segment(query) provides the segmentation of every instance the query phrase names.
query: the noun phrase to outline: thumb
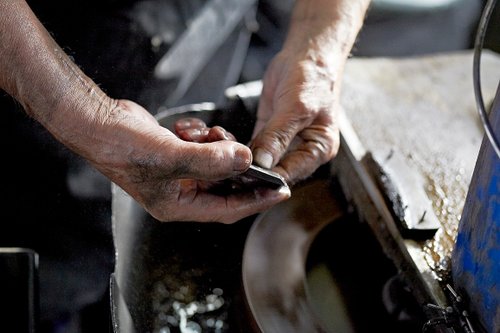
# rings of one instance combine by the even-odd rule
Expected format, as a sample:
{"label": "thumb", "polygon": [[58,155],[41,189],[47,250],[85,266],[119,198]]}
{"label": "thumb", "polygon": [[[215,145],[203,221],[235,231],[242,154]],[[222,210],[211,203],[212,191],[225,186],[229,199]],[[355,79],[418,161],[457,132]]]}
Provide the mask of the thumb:
{"label": "thumb", "polygon": [[[271,119],[253,139],[251,146],[253,154],[254,163],[262,167],[269,169],[277,165],[280,160],[285,154],[294,137],[295,137],[300,130],[299,122],[292,119],[282,119],[276,116]],[[282,125],[286,123],[286,127]]]}
{"label": "thumb", "polygon": [[179,140],[181,154],[178,163],[178,169],[181,177],[205,180],[219,180],[231,177],[247,170],[250,166],[252,162],[252,154],[249,148],[243,144],[227,140],[218,141],[210,143],[201,143],[184,142]]}

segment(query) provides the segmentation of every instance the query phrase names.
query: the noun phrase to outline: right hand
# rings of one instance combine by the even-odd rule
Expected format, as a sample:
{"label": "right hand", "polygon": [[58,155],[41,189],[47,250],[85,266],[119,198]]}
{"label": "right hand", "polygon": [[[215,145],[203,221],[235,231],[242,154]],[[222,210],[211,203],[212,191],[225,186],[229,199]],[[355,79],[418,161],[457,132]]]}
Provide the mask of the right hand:
{"label": "right hand", "polygon": [[228,194],[224,196],[214,194],[206,190],[206,182],[222,180],[244,172],[251,165],[252,157],[249,147],[231,140],[220,140],[223,136],[219,128],[213,131],[216,141],[203,143],[183,141],[158,123],[144,108],[130,101],[120,99],[111,113],[115,122],[110,128],[111,150],[100,152],[101,158],[94,165],[141,204],[152,216],[161,221],[214,221],[226,223],[235,222],[245,217],[265,210],[290,196],[290,191],[276,191],[260,188],[249,192]]}

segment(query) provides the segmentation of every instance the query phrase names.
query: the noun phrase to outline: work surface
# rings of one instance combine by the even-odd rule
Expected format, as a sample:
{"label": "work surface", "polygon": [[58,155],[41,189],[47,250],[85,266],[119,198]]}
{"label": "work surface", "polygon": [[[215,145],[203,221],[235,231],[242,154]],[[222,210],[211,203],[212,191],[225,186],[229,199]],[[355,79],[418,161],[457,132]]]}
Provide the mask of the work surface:
{"label": "work surface", "polygon": [[[445,279],[449,269],[449,262],[456,236],[458,225],[483,135],[483,130],[475,104],[472,75],[473,52],[469,51],[400,59],[365,59],[353,58],[348,61],[343,82],[341,101],[346,116],[341,125],[345,149],[352,155],[351,161],[362,163],[368,153],[381,165],[394,156],[404,165],[405,173],[401,178],[402,190],[414,191],[423,190],[432,206],[432,212],[439,222],[440,226],[436,233],[425,239],[414,240],[401,236],[395,228],[374,222],[381,214],[373,214],[376,204],[371,207],[359,192],[363,186],[350,180],[352,173],[339,159],[340,177],[344,178],[344,186],[353,197],[362,215],[372,216],[372,225],[384,246],[393,247],[387,250],[391,256],[396,250],[404,253],[395,254],[399,261],[411,260],[410,266],[419,271],[433,300],[439,304],[442,295],[436,282]],[[483,93],[486,105],[490,105],[498,86],[500,75],[500,55],[484,51],[481,61]],[[367,169],[360,169],[362,174]]]}

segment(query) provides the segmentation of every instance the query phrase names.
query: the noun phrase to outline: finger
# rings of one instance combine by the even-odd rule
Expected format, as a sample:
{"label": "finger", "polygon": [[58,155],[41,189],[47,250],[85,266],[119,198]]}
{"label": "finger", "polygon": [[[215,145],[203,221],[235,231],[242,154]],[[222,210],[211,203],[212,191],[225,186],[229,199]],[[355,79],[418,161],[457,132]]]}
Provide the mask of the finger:
{"label": "finger", "polygon": [[265,211],[274,205],[290,197],[290,191],[288,187],[282,188],[280,190],[260,189],[256,189],[252,191],[225,196],[219,196],[204,192],[199,190],[195,181],[189,180],[185,180],[180,187],[181,192],[175,205],[175,210],[170,210],[170,214],[158,214],[157,219],[169,221],[188,221],[211,222],[233,223],[251,215]]}
{"label": "finger", "polygon": [[252,138],[255,138],[259,132],[261,132],[271,117],[271,105],[268,97],[267,99],[265,95],[262,95],[260,99],[259,104],[256,121],[252,135]]}
{"label": "finger", "polygon": [[207,127],[205,123],[205,122],[198,118],[183,118],[175,122],[174,127],[175,131],[184,130],[194,128],[198,128],[198,129]]}
{"label": "finger", "polygon": [[213,142],[217,141],[224,140],[236,141],[236,138],[231,133],[227,131],[223,128],[219,126],[214,126],[216,127],[211,128],[208,134],[207,142]]}
{"label": "finger", "polygon": [[216,126],[212,128],[205,127],[203,128],[189,128],[177,130],[177,136],[181,139],[185,141],[195,142],[199,143],[212,142],[224,140],[236,141],[236,138],[229,132],[228,132],[223,128],[219,126]]}
{"label": "finger", "polygon": [[278,113],[271,118],[260,132],[253,138],[251,146],[254,157],[254,162],[259,166],[270,169],[276,165],[285,153],[293,138],[304,128],[310,124],[311,120],[306,117],[301,117],[299,112],[294,113],[290,112]]}
{"label": "finger", "polygon": [[176,130],[177,134],[177,136],[181,139],[185,141],[195,142],[200,143],[209,142],[209,135],[210,129],[205,127],[206,128],[189,128],[180,130]]}
{"label": "finger", "polygon": [[244,145],[233,141],[225,140],[202,144],[182,141],[178,140],[175,145],[174,148],[177,153],[175,160],[173,161],[176,172],[175,178],[188,178],[204,180],[219,180],[231,177],[247,170],[252,162],[252,155],[250,149]]}
{"label": "finger", "polygon": [[334,127],[326,127],[317,125],[312,126],[300,133],[300,138],[303,140],[293,150],[289,151],[274,170],[279,173],[284,177],[288,184],[292,185],[308,177],[320,166],[334,158],[339,149],[339,131]]}

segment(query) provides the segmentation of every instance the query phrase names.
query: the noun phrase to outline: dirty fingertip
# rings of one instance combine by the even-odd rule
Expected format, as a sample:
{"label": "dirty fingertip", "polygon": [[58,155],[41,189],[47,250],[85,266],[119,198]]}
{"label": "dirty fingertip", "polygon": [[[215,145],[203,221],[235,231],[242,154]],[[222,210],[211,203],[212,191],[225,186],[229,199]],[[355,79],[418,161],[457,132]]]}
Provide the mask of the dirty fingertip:
{"label": "dirty fingertip", "polygon": [[250,166],[252,162],[252,156],[249,151],[248,148],[238,148],[234,153],[234,157],[233,170],[235,171],[242,172],[248,169]]}
{"label": "dirty fingertip", "polygon": [[271,169],[273,165],[273,158],[271,154],[265,150],[261,148],[257,148],[253,153],[254,162],[258,165],[264,168]]}

